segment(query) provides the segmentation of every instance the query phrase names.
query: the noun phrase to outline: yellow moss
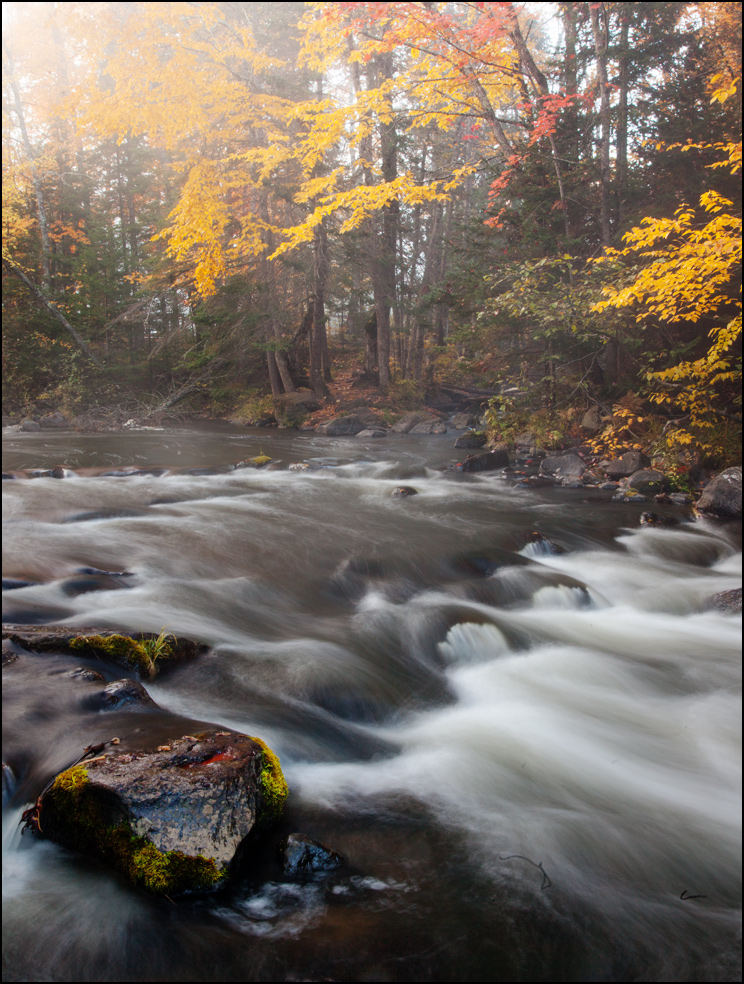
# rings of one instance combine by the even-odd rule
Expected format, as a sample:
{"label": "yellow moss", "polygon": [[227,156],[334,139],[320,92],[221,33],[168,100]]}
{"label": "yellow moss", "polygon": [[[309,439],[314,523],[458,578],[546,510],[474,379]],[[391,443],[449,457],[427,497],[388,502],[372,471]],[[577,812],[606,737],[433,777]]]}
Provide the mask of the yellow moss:
{"label": "yellow moss", "polygon": [[272,819],[276,818],[281,814],[288,792],[288,787],[282,771],[278,757],[261,739],[251,736],[251,740],[255,742],[261,747],[263,754],[261,781],[264,798],[264,806],[266,814]]}
{"label": "yellow moss", "polygon": [[213,859],[201,855],[191,856],[178,851],[162,852],[147,838],[135,835],[127,822],[112,825],[105,806],[86,793],[91,787],[87,769],[82,763],[58,775],[47,795],[46,807],[42,813],[42,833],[48,816],[60,840],[86,854],[95,853],[123,873],[135,884],[155,894],[175,894],[212,889],[227,877],[227,869],[221,870]]}
{"label": "yellow moss", "polygon": [[72,649],[84,651],[89,649],[100,658],[107,659],[117,663],[124,663],[138,670],[143,676],[151,677],[157,673],[156,662],[158,656],[165,658],[171,651],[168,645],[161,652],[151,655],[145,644],[136,641],[130,637],[119,634],[105,636],[99,635],[79,636],[72,639],[69,644]]}

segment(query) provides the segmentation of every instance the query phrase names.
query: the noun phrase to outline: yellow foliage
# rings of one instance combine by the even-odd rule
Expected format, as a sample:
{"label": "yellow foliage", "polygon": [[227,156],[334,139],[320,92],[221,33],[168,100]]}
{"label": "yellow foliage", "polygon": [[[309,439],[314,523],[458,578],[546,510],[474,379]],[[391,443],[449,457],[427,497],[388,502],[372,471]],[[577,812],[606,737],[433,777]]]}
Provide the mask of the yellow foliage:
{"label": "yellow foliage", "polygon": [[[592,308],[599,312],[609,307],[636,307],[636,322],[697,322],[704,318],[722,321],[708,332],[710,341],[707,353],[700,358],[647,374],[647,379],[658,387],[650,398],[658,404],[674,405],[688,415],[692,429],[713,430],[720,409],[720,385],[733,383],[741,378],[741,359],[733,356],[732,349],[742,330],[741,287],[737,298],[733,289],[742,260],[741,217],[731,213],[732,202],[710,189],[701,196],[698,209],[682,206],[672,219],[646,219],[624,237],[628,245],[622,250],[606,250],[607,256],[632,256],[647,261],[633,283],[621,289],[604,288],[605,298]],[[710,166],[725,167],[734,175],[741,167],[741,142],[711,145],[723,152],[722,160]],[[693,439],[689,432],[677,429],[668,436],[669,443],[691,443]],[[682,145],[682,151],[692,145]]]}

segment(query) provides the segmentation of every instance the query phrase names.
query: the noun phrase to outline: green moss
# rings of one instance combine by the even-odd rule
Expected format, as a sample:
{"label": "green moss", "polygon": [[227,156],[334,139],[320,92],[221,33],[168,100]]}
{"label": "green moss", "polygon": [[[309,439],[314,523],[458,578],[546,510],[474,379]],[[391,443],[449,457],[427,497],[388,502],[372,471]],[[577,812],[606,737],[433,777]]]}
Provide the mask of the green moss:
{"label": "green moss", "polygon": [[[166,645],[154,650],[152,643],[149,649],[146,644],[120,634],[106,635],[77,636],[70,641],[70,647],[75,650],[91,651],[100,658],[110,660],[116,663],[128,665],[139,671],[142,676],[151,677],[157,673],[157,660],[171,655],[172,649]],[[157,644],[157,640],[148,642]]]}
{"label": "green moss", "polygon": [[162,852],[147,838],[135,835],[127,822],[112,825],[105,805],[90,793],[90,778],[84,764],[73,767],[57,776],[48,794],[42,817],[42,833],[48,818],[58,839],[86,854],[97,854],[128,877],[131,882],[154,894],[176,894],[214,889],[226,877],[228,871],[220,869],[214,860],[201,855],[191,856],[178,851]]}
{"label": "green moss", "polygon": [[278,757],[261,739],[251,736],[251,740],[255,742],[261,747],[263,754],[261,781],[264,799],[264,810],[268,818],[275,819],[282,813],[284,802],[288,794],[288,787],[282,771]]}

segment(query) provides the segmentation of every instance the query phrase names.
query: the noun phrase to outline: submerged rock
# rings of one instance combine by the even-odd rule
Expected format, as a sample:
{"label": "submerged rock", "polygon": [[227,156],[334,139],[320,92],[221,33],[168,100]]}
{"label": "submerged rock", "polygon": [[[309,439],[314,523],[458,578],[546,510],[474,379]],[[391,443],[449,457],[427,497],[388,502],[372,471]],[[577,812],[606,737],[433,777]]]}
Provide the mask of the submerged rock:
{"label": "submerged rock", "polygon": [[280,844],[280,852],[284,874],[290,877],[299,877],[316,874],[335,869],[346,863],[344,857],[335,851],[301,833],[292,833]]}
{"label": "submerged rock", "polygon": [[196,736],[179,736],[151,751],[124,752],[117,749],[89,758],[60,773],[42,796],[37,825],[41,834],[63,845],[97,856],[120,871],[135,884],[155,893],[174,894],[215,890],[227,880],[231,864],[244,840],[259,822],[273,820],[281,813],[288,790],[277,758],[260,739],[226,731],[208,731]]}
{"label": "submerged rock", "polygon": [[709,602],[709,607],[730,614],[741,614],[742,610],[742,587],[721,592],[713,596]]}
{"label": "submerged rock", "polygon": [[394,489],[391,494],[391,497],[402,498],[419,494],[416,488],[409,486],[401,486]]}

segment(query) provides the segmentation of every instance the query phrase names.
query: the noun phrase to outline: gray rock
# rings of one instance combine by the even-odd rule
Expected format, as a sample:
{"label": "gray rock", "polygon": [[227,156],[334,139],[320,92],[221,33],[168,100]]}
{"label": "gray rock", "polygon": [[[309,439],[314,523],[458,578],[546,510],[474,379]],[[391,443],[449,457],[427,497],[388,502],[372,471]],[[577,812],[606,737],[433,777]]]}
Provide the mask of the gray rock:
{"label": "gray rock", "polygon": [[425,421],[426,417],[420,413],[414,412],[408,412],[393,425],[392,430],[395,433],[408,433],[417,425]]}
{"label": "gray rock", "polygon": [[454,447],[464,449],[474,449],[482,447],[487,443],[487,435],[474,431],[469,431],[456,439]]}
{"label": "gray rock", "polygon": [[584,415],[580,423],[581,430],[588,434],[596,434],[602,429],[603,425],[601,412],[599,406],[593,406]]}
{"label": "gray rock", "polygon": [[300,389],[293,393],[285,393],[273,400],[275,418],[286,426],[294,426],[308,414],[320,408],[320,402],[311,389]]}
{"label": "gray rock", "polygon": [[70,678],[77,679],[87,682],[104,682],[104,679],[103,675],[96,671],[86,667],[78,667],[66,673]]}
{"label": "gray rock", "polygon": [[415,425],[409,432],[412,434],[433,434],[437,435],[446,433],[447,429],[445,423],[438,419],[436,420],[427,420]]}
{"label": "gray rock", "polygon": [[359,415],[349,415],[347,416],[337,417],[317,427],[316,433],[327,436],[355,436],[368,427],[368,425]]}
{"label": "gray rock", "polygon": [[628,480],[628,488],[644,496],[652,497],[669,489],[670,485],[669,479],[662,472],[652,469],[641,469],[630,476]]}
{"label": "gray rock", "polygon": [[109,682],[90,702],[102,710],[115,710],[125,706],[141,705],[153,708],[158,706],[141,683],[132,679],[126,678]]}
{"label": "gray rock", "polygon": [[708,607],[732,614],[740,614],[742,611],[742,587],[718,593],[710,599]]}
{"label": "gray rock", "polygon": [[577,455],[568,455],[548,457],[542,460],[541,465],[541,471],[558,476],[575,480],[582,476],[586,469],[584,461]]}
{"label": "gray rock", "polygon": [[299,877],[321,873],[335,869],[344,864],[345,860],[342,855],[300,833],[292,833],[280,844],[280,852],[284,874],[289,877]]}
{"label": "gray rock", "polygon": [[42,430],[39,424],[31,418],[26,418],[21,422],[20,429],[25,432],[36,432]]}
{"label": "gray rock", "polygon": [[649,462],[648,458],[640,451],[633,450],[627,452],[618,458],[605,462],[601,462],[599,466],[605,473],[608,478],[621,478],[628,477],[647,466]]}
{"label": "gray rock", "polygon": [[41,429],[52,429],[67,428],[71,426],[69,420],[58,410],[55,411],[42,417],[39,422]]}
{"label": "gray rock", "polygon": [[355,435],[359,438],[382,438],[387,436],[388,432],[387,430],[375,428],[368,428]]}
{"label": "gray rock", "polygon": [[537,450],[538,446],[538,440],[535,434],[531,432],[522,432],[514,437],[514,446],[521,450],[526,450],[531,452]]}
{"label": "gray rock", "polygon": [[407,497],[419,494],[417,489],[409,486],[402,486],[394,489],[391,494],[392,497],[401,498]]}
{"label": "gray rock", "polygon": [[214,890],[224,883],[238,848],[259,820],[275,818],[281,811],[287,790],[278,760],[262,742],[245,735],[222,731],[207,731],[196,736],[176,737],[153,750],[125,752],[108,745],[102,755],[96,747],[93,757],[59,774],[42,797],[37,826],[41,834],[64,845],[97,855],[149,891],[171,895],[185,892]]}
{"label": "gray rock", "polygon": [[472,414],[461,412],[453,415],[449,422],[451,427],[456,430],[464,430],[473,426],[476,422],[476,417]]}
{"label": "gray rock", "polygon": [[706,487],[697,504],[699,511],[726,518],[742,518],[742,468],[739,466],[727,469],[715,477]]}
{"label": "gray rock", "polygon": [[475,472],[495,470],[506,467],[509,462],[508,454],[504,451],[498,450],[494,450],[484,454],[475,456],[471,456],[467,458],[462,462],[455,465],[453,470],[461,472]]}

